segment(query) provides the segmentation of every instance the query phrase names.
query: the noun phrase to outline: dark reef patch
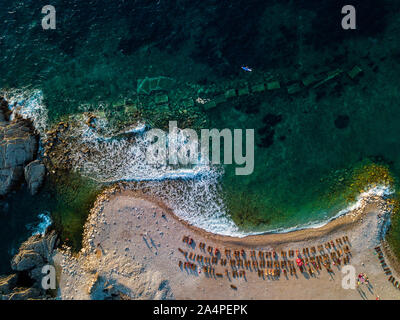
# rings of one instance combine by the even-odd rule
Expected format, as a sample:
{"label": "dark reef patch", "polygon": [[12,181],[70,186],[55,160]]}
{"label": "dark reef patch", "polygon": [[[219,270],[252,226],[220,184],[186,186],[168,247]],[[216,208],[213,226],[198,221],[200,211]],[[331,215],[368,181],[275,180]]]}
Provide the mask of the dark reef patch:
{"label": "dark reef patch", "polygon": [[[263,126],[257,130],[257,132],[260,136],[260,141],[258,144],[259,147],[266,148],[270,147],[273,143],[274,142],[275,130],[275,126],[281,122],[283,118],[281,114],[275,115],[277,114],[267,113],[269,114],[265,115],[262,121],[263,122]],[[284,141],[286,137],[282,139],[279,140]]]}
{"label": "dark reef patch", "polygon": [[186,39],[185,28],[179,24],[179,17],[184,16],[184,6],[180,6],[176,1],[167,1],[159,2],[156,6],[149,4],[146,0],[130,2],[125,4],[124,9],[128,14],[123,14],[128,26],[129,37],[121,39],[118,49],[125,55],[131,55],[142,46],[151,44],[162,49],[169,51],[174,50],[178,50],[181,43]]}
{"label": "dark reef patch", "polygon": [[350,120],[349,116],[347,115],[340,115],[335,119],[334,123],[336,127],[336,128],[340,129],[344,129],[348,127]]}
{"label": "dark reef patch", "polygon": [[237,100],[234,105],[234,108],[239,111],[243,112],[247,114],[255,114],[259,112],[263,99],[264,98],[260,95],[252,95],[254,96],[250,96],[238,97]]}
{"label": "dark reef patch", "polygon": [[275,126],[282,121],[282,115],[277,115],[269,113],[263,118],[263,123],[267,126],[271,127]]}

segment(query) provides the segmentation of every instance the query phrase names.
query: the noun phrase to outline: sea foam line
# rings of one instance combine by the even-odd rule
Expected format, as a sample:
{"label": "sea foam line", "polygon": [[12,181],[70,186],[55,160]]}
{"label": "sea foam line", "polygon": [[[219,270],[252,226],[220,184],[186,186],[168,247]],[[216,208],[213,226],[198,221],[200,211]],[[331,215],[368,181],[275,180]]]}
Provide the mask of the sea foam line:
{"label": "sea foam line", "polygon": [[248,235],[275,234],[304,230],[307,229],[316,229],[320,228],[337,219],[351,213],[352,212],[364,208],[365,204],[370,198],[375,196],[383,198],[391,196],[395,192],[394,189],[389,186],[385,185],[377,185],[379,186],[373,187],[359,195],[354,203],[341,210],[335,215],[329,218],[323,220],[310,222],[304,224],[286,228],[278,228],[267,231],[255,232],[249,232],[245,234]]}

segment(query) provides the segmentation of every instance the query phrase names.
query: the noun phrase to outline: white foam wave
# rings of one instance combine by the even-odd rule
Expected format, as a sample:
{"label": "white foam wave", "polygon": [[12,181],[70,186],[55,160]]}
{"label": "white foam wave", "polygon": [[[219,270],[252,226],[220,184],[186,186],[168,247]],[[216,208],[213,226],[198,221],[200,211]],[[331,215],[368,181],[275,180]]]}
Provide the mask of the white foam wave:
{"label": "white foam wave", "polygon": [[145,125],[141,125],[128,133],[135,133],[134,137],[126,138],[122,137],[111,137],[102,135],[82,122],[79,127],[75,128],[74,135],[74,140],[79,141],[87,147],[90,151],[90,157],[83,160],[81,153],[77,153],[71,156],[76,169],[84,175],[100,182],[115,182],[123,180],[138,181],[177,179],[181,178],[186,179],[190,179],[201,176],[215,175],[219,175],[215,169],[201,162],[189,168],[176,167],[166,164],[160,164],[156,165],[152,164],[147,161],[146,155],[150,142],[144,130]]}
{"label": "white foam wave", "polygon": [[14,89],[12,90],[7,90],[3,92],[4,98],[8,101],[10,109],[12,110],[12,119],[17,114],[21,116],[25,119],[29,119],[32,121],[33,125],[40,135],[41,137],[45,137],[48,126],[48,113],[46,108],[43,103],[43,94],[41,90],[34,89],[32,90]]}
{"label": "white foam wave", "polygon": [[31,224],[26,227],[32,232],[31,235],[35,235],[39,234],[44,235],[46,230],[52,223],[49,212],[45,212],[40,214],[39,213],[38,217],[40,221],[38,224],[33,225]]}
{"label": "white foam wave", "polygon": [[124,131],[124,133],[129,134],[129,133],[133,134],[140,133],[144,133],[144,132],[146,129],[146,124],[144,123],[139,123],[137,124],[131,128],[128,128],[128,129]]}
{"label": "white foam wave", "polygon": [[224,235],[245,236],[226,213],[226,209],[222,200],[219,179],[217,176],[203,176],[192,179],[161,181],[144,181],[136,183],[130,185],[130,188],[143,191],[147,194],[159,199],[172,209],[175,214],[192,225],[213,233]]}
{"label": "white foam wave", "polygon": [[139,189],[144,190],[166,203],[175,213],[179,217],[196,226],[211,232],[228,235],[244,236],[239,229],[226,213],[226,209],[222,200],[219,180],[223,172],[221,168],[209,166],[199,159],[199,163],[189,168],[181,168],[168,165],[151,165],[146,160],[146,152],[150,142],[144,130],[145,125],[138,126],[139,130],[130,130],[130,133],[135,133],[134,137],[126,138],[117,137],[113,138],[102,136],[95,130],[89,127],[82,121],[81,126],[76,128],[75,137],[85,145],[90,151],[90,158],[83,160],[80,154],[74,155],[73,163],[76,169],[84,175],[97,181],[110,183],[121,181],[129,181]]}

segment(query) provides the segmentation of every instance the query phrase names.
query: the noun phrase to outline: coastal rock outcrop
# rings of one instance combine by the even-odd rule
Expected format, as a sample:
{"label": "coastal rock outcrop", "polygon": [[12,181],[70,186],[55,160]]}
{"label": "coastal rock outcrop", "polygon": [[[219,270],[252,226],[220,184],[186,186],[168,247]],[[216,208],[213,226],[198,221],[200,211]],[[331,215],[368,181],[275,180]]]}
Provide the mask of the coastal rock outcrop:
{"label": "coastal rock outcrop", "polygon": [[42,184],[44,179],[46,170],[44,164],[43,164],[38,160],[36,160],[31,162],[25,167],[24,172],[25,179],[28,185],[28,187],[32,195],[35,195],[38,191]]}
{"label": "coastal rock outcrop", "polygon": [[0,300],[25,300],[42,299],[46,299],[47,297],[44,291],[40,289],[32,287],[14,287],[14,288],[9,290],[9,291],[4,292],[0,292]]}
{"label": "coastal rock outcrop", "polygon": [[56,233],[53,231],[45,235],[35,235],[31,237],[21,245],[18,253],[14,257],[11,262],[11,267],[17,273],[4,277],[0,277],[0,300],[16,300],[39,299],[47,299],[46,291],[42,288],[41,283],[43,275],[41,271],[43,266],[52,263],[52,255],[57,243],[56,242],[58,238]]}
{"label": "coastal rock outcrop", "polygon": [[37,151],[38,144],[36,135],[34,134],[34,130],[30,122],[24,119],[18,117],[11,121],[8,121],[8,117],[6,109],[7,104],[4,99],[0,97],[0,172],[0,196],[6,195],[12,188],[16,186],[23,176],[23,166],[33,160]]}
{"label": "coastal rock outcrop", "polygon": [[[6,195],[13,187],[17,185],[19,181],[20,181],[23,174],[23,170],[22,166],[16,166],[18,167],[10,168],[0,169],[0,196]],[[1,152],[1,145],[0,147],[0,154]]]}
{"label": "coastal rock outcrop", "polygon": [[4,112],[1,108],[0,111],[0,124],[2,124],[6,121],[5,118]]}
{"label": "coastal rock outcrop", "polygon": [[46,298],[46,296],[43,292],[42,290],[36,288],[30,287],[32,288],[25,288],[21,287],[23,288],[15,288],[11,293],[4,297],[9,299],[7,300],[27,300],[38,299],[42,299]]}
{"label": "coastal rock outcrop", "polygon": [[44,265],[52,263],[53,250],[55,249],[57,239],[58,237],[54,230],[44,235],[35,235],[31,237],[21,245],[18,253],[14,257],[11,262],[11,267],[16,273],[4,277],[0,277],[0,300],[16,300],[39,299],[44,299],[48,298],[45,290],[42,288],[41,283],[43,277],[42,268]]}
{"label": "coastal rock outcrop", "polygon": [[35,235],[31,237],[21,245],[18,253],[14,257],[11,262],[11,266],[13,270],[18,271],[31,271],[41,267],[48,263],[50,263],[52,258],[52,254],[56,244],[57,238],[57,234],[53,231],[45,236],[39,235]]}
{"label": "coastal rock outcrop", "polygon": [[18,279],[18,275],[16,274],[12,274],[4,277],[0,277],[0,294],[9,294],[12,290],[17,284]]}
{"label": "coastal rock outcrop", "polygon": [[22,250],[13,258],[12,263],[12,269],[16,271],[24,271],[32,269],[36,267],[44,264],[44,260],[42,259],[41,255],[32,250]]}
{"label": "coastal rock outcrop", "polygon": [[0,125],[5,122],[8,121],[10,113],[10,110],[9,110],[7,101],[2,97],[0,95]]}

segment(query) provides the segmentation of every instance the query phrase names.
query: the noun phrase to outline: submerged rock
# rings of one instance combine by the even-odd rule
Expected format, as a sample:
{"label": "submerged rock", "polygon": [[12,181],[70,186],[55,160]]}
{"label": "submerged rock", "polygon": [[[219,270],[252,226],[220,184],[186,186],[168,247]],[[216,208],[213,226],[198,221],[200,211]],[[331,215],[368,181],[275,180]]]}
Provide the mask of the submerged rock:
{"label": "submerged rock", "polygon": [[355,79],[358,75],[362,74],[363,70],[358,66],[357,65],[353,67],[348,73],[348,74],[351,79]]}
{"label": "submerged rock", "polygon": [[43,164],[38,160],[36,160],[31,162],[25,167],[24,171],[25,179],[28,185],[30,191],[32,195],[35,195],[38,191],[42,184],[44,179],[46,170],[44,164]]}
{"label": "submerged rock", "polygon": [[350,120],[349,116],[347,115],[340,115],[335,119],[334,123],[336,127],[336,128],[340,129],[344,129],[348,127]]}
{"label": "submerged rock", "polygon": [[273,81],[268,83],[267,84],[267,90],[276,90],[281,88],[280,83],[279,81]]}
{"label": "submerged rock", "polygon": [[139,79],[137,85],[137,93],[140,94],[144,94],[148,95],[153,91],[161,91],[159,90],[167,91],[171,90],[175,82],[173,79],[166,77],[161,76],[152,78],[147,77],[144,79]]}

